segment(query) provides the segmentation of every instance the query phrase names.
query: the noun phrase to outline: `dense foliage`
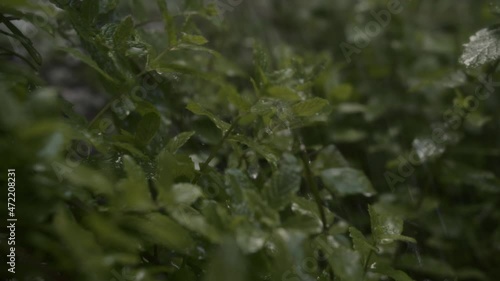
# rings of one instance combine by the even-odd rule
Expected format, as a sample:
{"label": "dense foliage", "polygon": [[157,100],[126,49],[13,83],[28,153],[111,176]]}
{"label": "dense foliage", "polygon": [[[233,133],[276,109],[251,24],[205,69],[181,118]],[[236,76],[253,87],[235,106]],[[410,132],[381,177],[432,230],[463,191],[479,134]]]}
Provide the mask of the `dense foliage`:
{"label": "dense foliage", "polygon": [[[500,274],[500,120],[497,67],[500,56],[500,32],[497,1],[412,0],[275,0],[167,0],[62,0],[44,1],[2,0],[0,7],[0,121],[1,173],[16,168],[16,262],[15,275],[2,268],[2,275],[17,280],[77,280],[100,281],[196,280],[217,281],[271,280],[338,280],[347,281],[372,280],[496,280]],[[7,230],[2,226],[1,254],[8,253]],[[2,222],[7,218],[6,190],[2,190]]]}

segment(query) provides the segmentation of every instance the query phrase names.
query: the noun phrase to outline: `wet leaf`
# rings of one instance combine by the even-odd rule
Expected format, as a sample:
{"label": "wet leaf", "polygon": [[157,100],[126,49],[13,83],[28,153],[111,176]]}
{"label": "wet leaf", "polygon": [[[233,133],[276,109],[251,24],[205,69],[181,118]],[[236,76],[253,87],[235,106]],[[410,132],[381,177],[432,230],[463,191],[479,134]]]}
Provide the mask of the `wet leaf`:
{"label": "wet leaf", "polygon": [[362,194],[366,196],[373,196],[376,192],[373,188],[370,182],[363,172],[355,169],[349,168],[330,168],[332,169],[323,170],[321,173],[321,177],[325,185],[330,191],[338,194],[342,196],[357,194]]}
{"label": "wet leaf", "polygon": [[500,27],[496,25],[481,30],[471,36],[468,43],[464,45],[464,51],[460,59],[460,63],[461,63],[468,67],[477,67],[493,61],[500,57],[500,51],[498,47],[500,40]]}

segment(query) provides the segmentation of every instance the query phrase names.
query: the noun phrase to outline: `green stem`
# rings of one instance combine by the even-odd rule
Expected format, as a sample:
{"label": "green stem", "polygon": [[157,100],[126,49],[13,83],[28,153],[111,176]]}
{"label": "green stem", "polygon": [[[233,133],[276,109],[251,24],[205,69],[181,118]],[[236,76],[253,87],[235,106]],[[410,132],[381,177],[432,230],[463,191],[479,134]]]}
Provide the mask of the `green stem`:
{"label": "green stem", "polygon": [[323,225],[323,230],[325,233],[328,229],[328,226],[326,216],[323,208],[321,199],[317,185],[311,170],[309,162],[310,162],[309,156],[307,154],[301,141],[301,158],[304,164],[305,170],[305,176],[307,183],[308,186],[316,202],[320,215]]}
{"label": "green stem", "polygon": [[372,255],[373,251],[374,250],[370,250],[370,251],[364,264],[363,275],[363,276],[367,276],[366,275],[368,271],[369,261]]}

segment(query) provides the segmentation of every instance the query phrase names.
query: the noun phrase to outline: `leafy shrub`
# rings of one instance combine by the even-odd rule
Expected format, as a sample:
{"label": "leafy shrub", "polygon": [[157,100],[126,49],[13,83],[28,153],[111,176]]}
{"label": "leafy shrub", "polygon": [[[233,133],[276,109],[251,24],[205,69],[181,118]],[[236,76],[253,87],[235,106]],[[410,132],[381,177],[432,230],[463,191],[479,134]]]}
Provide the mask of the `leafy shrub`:
{"label": "leafy shrub", "polygon": [[[2,171],[15,168],[17,181],[16,280],[353,280],[495,280],[498,274],[500,240],[499,215],[499,117],[495,78],[499,58],[497,25],[477,32],[462,49],[461,45],[474,30],[493,22],[497,7],[487,1],[319,1],[93,1],[5,1],[0,4],[3,59],[0,71],[1,125]],[[8,244],[1,243],[2,253],[7,252]],[[9,279],[15,276],[3,269]]]}

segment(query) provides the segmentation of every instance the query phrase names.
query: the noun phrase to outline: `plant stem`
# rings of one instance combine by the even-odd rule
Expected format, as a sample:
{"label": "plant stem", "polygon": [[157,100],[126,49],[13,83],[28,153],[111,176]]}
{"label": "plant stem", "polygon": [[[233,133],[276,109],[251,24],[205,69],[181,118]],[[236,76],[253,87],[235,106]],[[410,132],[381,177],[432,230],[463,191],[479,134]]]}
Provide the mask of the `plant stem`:
{"label": "plant stem", "polygon": [[328,226],[326,216],[322,205],[321,198],[319,192],[319,190],[314,179],[314,177],[310,168],[310,163],[309,165],[310,159],[305,150],[304,145],[300,141],[301,149],[300,147],[301,153],[301,158],[304,164],[305,170],[305,176],[307,183],[308,186],[316,202],[320,215],[323,225],[323,230],[325,233],[328,229]]}

